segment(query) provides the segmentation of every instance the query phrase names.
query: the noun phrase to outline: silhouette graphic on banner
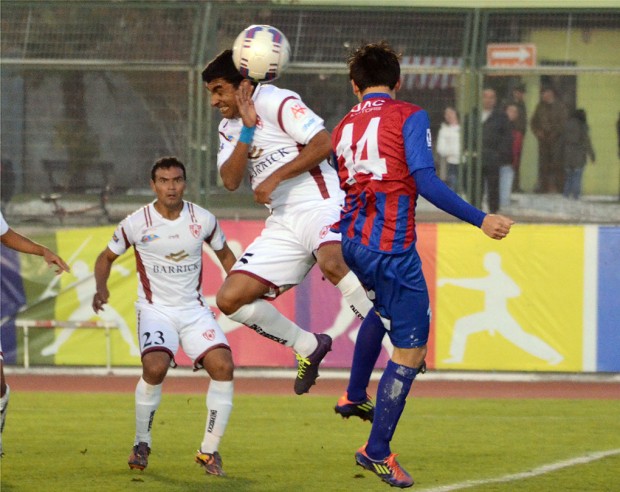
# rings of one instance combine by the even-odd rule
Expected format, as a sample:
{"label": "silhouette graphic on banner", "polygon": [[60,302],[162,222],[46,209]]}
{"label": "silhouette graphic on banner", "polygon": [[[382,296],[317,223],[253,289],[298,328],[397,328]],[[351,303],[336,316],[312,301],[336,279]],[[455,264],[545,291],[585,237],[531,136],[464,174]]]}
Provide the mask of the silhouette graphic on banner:
{"label": "silhouette graphic on banner", "polygon": [[451,356],[442,362],[447,363],[463,363],[467,342],[470,335],[481,332],[488,332],[492,335],[498,333],[517,347],[533,356],[545,361],[551,365],[558,365],[564,358],[560,353],[540,338],[525,331],[509,312],[507,300],[521,296],[521,290],[514,280],[501,269],[501,258],[499,254],[494,252],[489,252],[484,257],[484,266],[488,273],[486,277],[472,278],[442,278],[438,280],[438,287],[452,285],[463,288],[481,291],[485,294],[483,311],[459,318],[455,323],[449,352]]}

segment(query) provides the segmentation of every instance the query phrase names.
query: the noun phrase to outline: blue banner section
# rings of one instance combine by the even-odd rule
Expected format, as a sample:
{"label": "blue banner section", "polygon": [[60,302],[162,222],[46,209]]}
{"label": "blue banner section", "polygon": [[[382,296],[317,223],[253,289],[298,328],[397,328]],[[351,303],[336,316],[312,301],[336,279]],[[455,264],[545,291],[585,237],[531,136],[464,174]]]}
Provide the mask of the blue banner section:
{"label": "blue banner section", "polygon": [[597,350],[597,371],[604,372],[620,372],[620,262],[618,258],[620,251],[620,227],[599,227],[598,297],[598,305],[597,309],[598,323]]}
{"label": "blue banner section", "polygon": [[1,271],[0,280],[0,306],[1,338],[2,350],[5,362],[11,364],[15,364],[17,355],[16,344],[15,316],[19,310],[26,302],[22,279],[20,273],[20,269],[19,254],[15,251],[0,244]]}

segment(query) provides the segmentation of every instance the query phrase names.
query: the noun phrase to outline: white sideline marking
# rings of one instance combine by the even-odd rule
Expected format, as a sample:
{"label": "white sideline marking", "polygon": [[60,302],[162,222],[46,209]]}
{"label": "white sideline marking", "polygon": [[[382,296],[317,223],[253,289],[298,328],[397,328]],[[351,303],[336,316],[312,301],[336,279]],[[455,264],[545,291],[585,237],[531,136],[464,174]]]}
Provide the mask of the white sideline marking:
{"label": "white sideline marking", "polygon": [[541,475],[565,468],[577,465],[586,464],[610,456],[620,454],[620,448],[592,453],[567,460],[541,466],[530,471],[506,475],[494,478],[466,481],[449,485],[426,489],[421,489],[420,492],[447,492],[464,489],[480,485],[509,482]]}

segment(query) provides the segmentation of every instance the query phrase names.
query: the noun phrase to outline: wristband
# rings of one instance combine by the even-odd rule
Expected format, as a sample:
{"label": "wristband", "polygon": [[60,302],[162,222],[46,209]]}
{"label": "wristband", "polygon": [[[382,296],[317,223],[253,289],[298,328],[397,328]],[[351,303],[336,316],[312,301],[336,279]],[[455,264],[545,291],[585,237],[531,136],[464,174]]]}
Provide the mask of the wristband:
{"label": "wristband", "polygon": [[250,127],[243,126],[238,141],[242,143],[247,144],[249,145],[252,141],[256,126]]}

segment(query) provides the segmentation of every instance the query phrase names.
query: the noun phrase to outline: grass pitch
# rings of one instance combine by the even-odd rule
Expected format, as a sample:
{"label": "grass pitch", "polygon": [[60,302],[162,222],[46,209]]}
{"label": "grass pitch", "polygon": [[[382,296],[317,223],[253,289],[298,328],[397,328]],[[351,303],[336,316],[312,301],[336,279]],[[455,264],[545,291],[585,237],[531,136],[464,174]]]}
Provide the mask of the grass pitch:
{"label": "grass pitch", "polygon": [[[333,413],[334,398],[314,396],[236,396],[234,410],[220,449],[228,477],[208,477],[192,459],[205,430],[205,396],[166,394],[164,385],[164,397],[153,426],[154,442],[148,468],[143,472],[128,470],[127,461],[134,433],[133,394],[12,393],[3,441],[6,454],[1,463],[1,492],[62,491],[116,492],[239,491],[393,491],[370,473],[354,465],[353,453],[366,440],[371,424],[354,419],[343,420]],[[413,490],[526,491],[618,491],[620,454],[502,483],[491,480],[602,451],[620,449],[620,400],[475,400],[411,398],[408,402],[392,445],[401,463],[417,480]],[[470,481],[485,481],[472,486]]]}

